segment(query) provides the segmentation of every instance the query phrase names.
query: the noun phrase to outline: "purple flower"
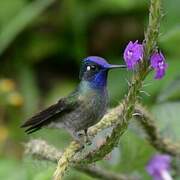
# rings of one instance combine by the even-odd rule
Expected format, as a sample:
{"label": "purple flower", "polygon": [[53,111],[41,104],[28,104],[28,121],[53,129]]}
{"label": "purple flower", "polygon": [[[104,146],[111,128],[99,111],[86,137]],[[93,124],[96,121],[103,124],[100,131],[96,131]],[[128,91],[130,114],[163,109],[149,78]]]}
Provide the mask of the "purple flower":
{"label": "purple flower", "polygon": [[138,44],[138,40],[137,40],[133,43],[131,40],[128,44],[125,49],[124,54],[123,56],[125,61],[127,65],[127,68],[130,69],[134,69],[136,65],[143,57],[143,48],[142,44]]}
{"label": "purple flower", "polygon": [[163,155],[157,154],[158,155],[154,155],[146,167],[147,172],[153,177],[153,180],[172,180],[172,176],[171,178],[169,171],[170,169],[171,157],[167,155]]}
{"label": "purple flower", "polygon": [[155,54],[154,52],[150,59],[151,66],[155,71],[156,73],[154,78],[156,79],[160,79],[163,78],[164,74],[165,75],[166,70],[168,66],[168,65],[165,61],[165,59],[162,53],[155,52]]}

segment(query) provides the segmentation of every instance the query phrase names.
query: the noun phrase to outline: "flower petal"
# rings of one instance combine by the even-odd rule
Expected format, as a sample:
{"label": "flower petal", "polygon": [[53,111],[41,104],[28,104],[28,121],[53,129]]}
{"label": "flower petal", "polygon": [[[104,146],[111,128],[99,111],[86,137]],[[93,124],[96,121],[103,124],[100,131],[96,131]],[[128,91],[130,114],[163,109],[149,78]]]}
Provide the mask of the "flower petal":
{"label": "flower petal", "polygon": [[154,155],[149,162],[146,167],[147,172],[152,176],[154,180],[160,180],[164,179],[162,177],[162,175],[165,171],[167,175],[168,173],[170,177],[169,171],[170,169],[171,157],[168,155],[156,154],[158,155]]}
{"label": "flower petal", "polygon": [[124,51],[124,52],[123,56],[129,70],[130,69],[134,69],[136,65],[136,63],[137,65],[142,58],[143,56],[143,48],[142,44],[138,44],[138,40],[137,39],[134,43],[131,41],[129,42]]}
{"label": "flower petal", "polygon": [[162,79],[164,77],[166,70],[168,66],[169,65],[165,62],[165,58],[164,55],[160,52],[161,53],[156,52],[154,53],[153,54],[150,59],[151,66],[155,71],[156,73],[154,77],[156,79]]}

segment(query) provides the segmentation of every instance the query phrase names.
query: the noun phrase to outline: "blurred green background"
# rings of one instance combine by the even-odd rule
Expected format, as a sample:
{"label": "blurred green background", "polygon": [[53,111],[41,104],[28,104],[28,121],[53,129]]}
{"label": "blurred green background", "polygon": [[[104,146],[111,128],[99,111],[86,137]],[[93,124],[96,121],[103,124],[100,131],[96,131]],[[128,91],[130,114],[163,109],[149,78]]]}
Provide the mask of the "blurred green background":
{"label": "blurred green background", "polygon": [[[19,127],[24,120],[32,115],[39,110],[53,103],[73,90],[79,81],[78,76],[81,60],[88,55],[98,55],[107,59],[111,63],[124,63],[122,59],[123,49],[130,40],[137,40],[142,41],[148,18],[148,11],[149,1],[145,0],[75,0],[1,0],[0,3],[0,179],[13,180],[42,180],[51,179],[55,166],[49,162],[34,160],[30,157],[23,157],[23,143],[34,138],[41,138],[62,149],[70,142],[71,138],[66,132],[62,131],[45,129],[28,136]],[[145,90],[151,96],[141,95],[144,102],[152,111],[157,119],[157,124],[161,130],[162,135],[170,137],[176,142],[180,141],[180,45],[180,15],[179,10],[180,4],[180,0],[163,0],[164,15],[161,27],[161,33],[159,39],[159,46],[165,55],[169,65],[166,75],[163,80],[153,80],[153,73],[147,78]],[[102,166],[116,172],[130,174],[138,176],[145,180],[150,178],[145,171],[145,166],[149,159],[156,151],[145,141],[143,131],[133,122],[126,133],[122,137],[119,147],[105,160],[99,163]],[[110,73],[108,81],[108,86],[110,93],[111,107],[114,107],[127,91],[127,80],[130,76],[127,71],[119,71],[117,70]],[[69,180],[78,179],[93,179],[83,174],[70,169],[65,179]]]}

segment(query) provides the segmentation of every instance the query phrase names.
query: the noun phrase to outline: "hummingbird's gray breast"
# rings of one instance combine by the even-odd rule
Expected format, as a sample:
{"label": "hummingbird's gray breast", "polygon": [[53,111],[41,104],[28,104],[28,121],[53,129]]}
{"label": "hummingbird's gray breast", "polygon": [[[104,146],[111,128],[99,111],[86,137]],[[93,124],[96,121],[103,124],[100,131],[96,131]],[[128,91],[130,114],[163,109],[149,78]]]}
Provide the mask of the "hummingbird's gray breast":
{"label": "hummingbird's gray breast", "polygon": [[56,120],[56,124],[53,124],[57,127],[56,128],[62,127],[70,131],[76,132],[86,129],[95,124],[102,118],[105,113],[107,109],[108,97],[106,88],[102,89],[104,90],[96,90],[86,91],[86,93],[80,93],[79,97],[78,95],[79,105],[71,112],[63,115],[63,116]]}

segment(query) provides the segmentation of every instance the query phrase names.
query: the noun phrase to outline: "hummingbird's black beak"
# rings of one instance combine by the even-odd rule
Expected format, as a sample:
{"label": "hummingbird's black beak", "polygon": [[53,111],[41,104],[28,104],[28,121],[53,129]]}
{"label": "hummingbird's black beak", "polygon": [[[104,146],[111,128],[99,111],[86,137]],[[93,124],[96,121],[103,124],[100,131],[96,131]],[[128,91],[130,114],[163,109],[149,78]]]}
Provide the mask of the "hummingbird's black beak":
{"label": "hummingbird's black beak", "polygon": [[127,68],[127,66],[125,65],[112,65],[110,64],[108,68],[108,69],[121,68]]}

